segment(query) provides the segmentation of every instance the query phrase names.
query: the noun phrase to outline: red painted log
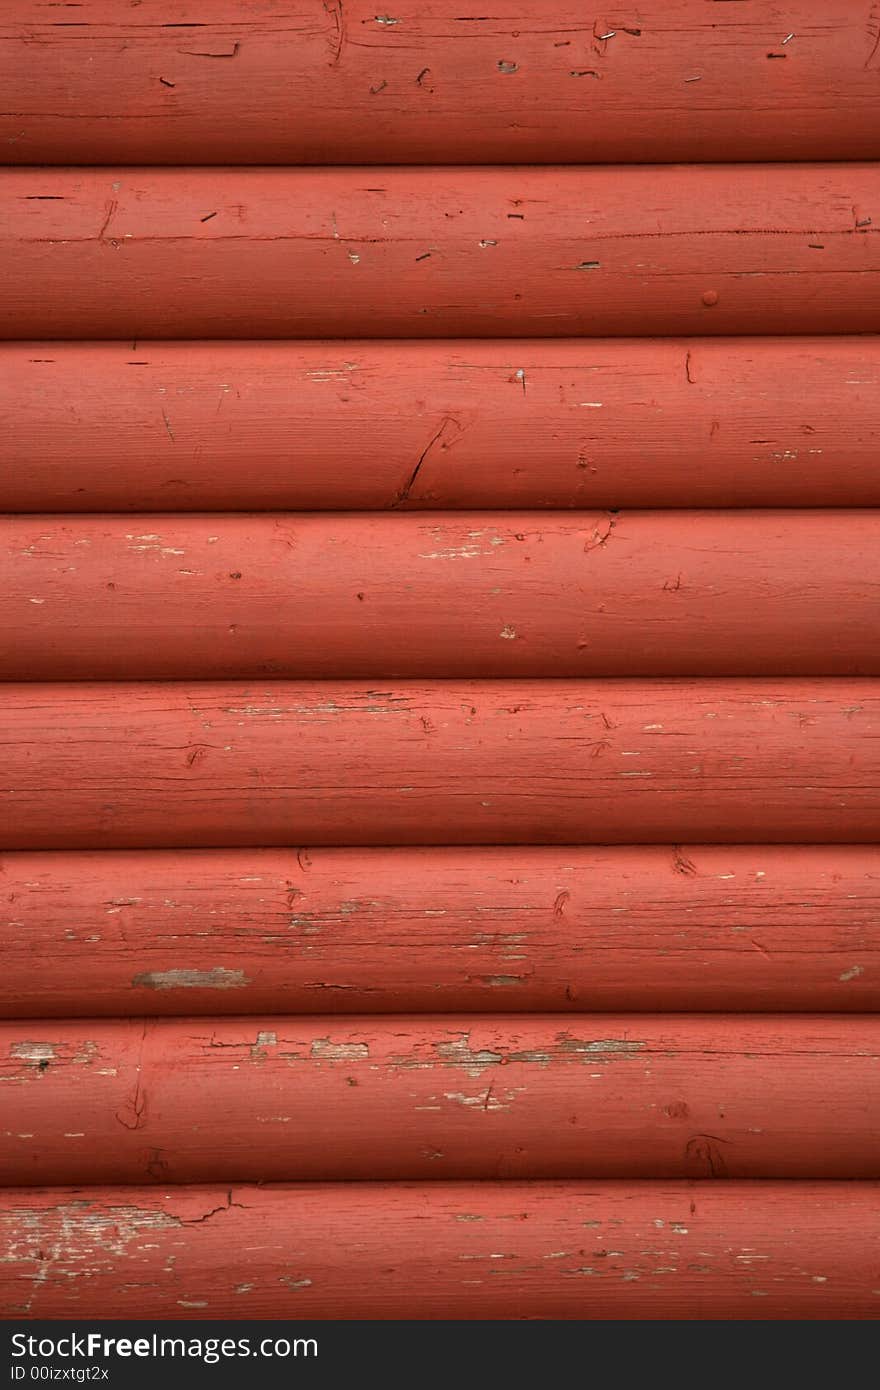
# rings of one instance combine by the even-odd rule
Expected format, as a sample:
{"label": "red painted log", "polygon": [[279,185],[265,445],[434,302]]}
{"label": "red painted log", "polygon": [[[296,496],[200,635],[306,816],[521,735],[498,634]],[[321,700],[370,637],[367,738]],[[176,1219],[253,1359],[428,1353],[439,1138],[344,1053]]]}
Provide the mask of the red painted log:
{"label": "red painted log", "polygon": [[0,243],[7,268],[1,338],[281,338],[432,337],[877,332],[880,328],[880,172],[875,164],[774,165],[625,168],[244,170],[10,169],[0,175]]}
{"label": "red painted log", "polygon": [[702,846],[663,848],[285,850],[4,854],[0,860],[0,955],[0,1016],[26,1018],[109,1015],[590,1010],[860,1011],[880,1009],[880,852],[876,847]]}
{"label": "red painted log", "polygon": [[179,1020],[29,1020],[0,1022],[0,1082],[10,1098],[12,1130],[0,1130],[0,1183],[156,1182],[624,1177],[880,1178],[880,1020],[871,1017],[700,1015],[577,1015],[565,1018],[537,1015],[451,1018],[443,1015]]}
{"label": "red painted log", "polygon": [[9,849],[184,847],[310,844],[741,842],[874,842],[880,815],[880,681],[864,680],[540,681],[402,683],[390,689],[369,689],[357,683],[9,684],[0,687],[0,721],[6,740],[0,799],[0,844]]}
{"label": "red painted log", "polygon": [[6,0],[0,80],[6,110],[0,120],[2,158],[13,163],[497,163],[838,158],[880,158],[877,17],[863,5],[790,0],[783,6],[753,3],[711,12],[702,0],[641,0],[636,10],[587,13],[571,0],[505,6],[503,15],[462,15],[458,0],[397,0],[390,14],[377,14],[374,0],[315,0],[282,15],[270,0],[214,0],[208,9],[165,0],[139,0],[137,17],[108,0],[86,0],[62,15],[35,0]]}
{"label": "red painted log", "polygon": [[4,1257],[0,1259],[0,1304],[7,1318],[114,1318],[477,1319],[873,1319],[880,1303],[877,1267],[880,1256],[880,1189],[876,1183],[599,1182],[581,1183],[310,1184],[273,1187],[110,1188],[10,1190],[0,1193]]}
{"label": "red painted log", "polygon": [[0,405],[6,466],[0,478],[0,511],[300,510],[442,508],[684,506],[880,506],[880,341],[872,338],[792,339],[484,343],[173,343],[0,344]]}
{"label": "red painted log", "polygon": [[880,675],[877,596],[880,592],[880,510],[544,514],[436,513],[429,516],[268,516],[8,517],[0,519],[0,619],[7,641],[0,657],[0,679],[19,679],[316,678],[797,675]]}

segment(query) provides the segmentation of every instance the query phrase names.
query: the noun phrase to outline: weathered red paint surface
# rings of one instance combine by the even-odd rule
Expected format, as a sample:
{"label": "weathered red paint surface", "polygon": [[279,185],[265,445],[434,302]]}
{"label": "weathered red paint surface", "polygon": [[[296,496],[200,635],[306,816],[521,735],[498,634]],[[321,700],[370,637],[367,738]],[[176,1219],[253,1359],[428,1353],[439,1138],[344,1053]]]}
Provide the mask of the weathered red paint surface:
{"label": "weathered red paint surface", "polygon": [[686,846],[674,847],[246,850],[242,851],[11,853],[0,858],[0,1016],[25,1018],[113,1015],[550,1010],[730,1010],[860,1011],[880,1008],[880,851],[874,846]]}
{"label": "weathered red paint surface", "polygon": [[270,0],[214,0],[208,9],[169,0],[139,0],[136,17],[110,0],[86,0],[68,14],[31,0],[5,0],[0,78],[6,111],[0,120],[0,148],[4,161],[42,163],[498,163],[879,157],[878,20],[868,5],[801,0],[714,8],[699,0],[644,0],[630,12],[587,10],[570,0],[507,5],[501,15],[462,15],[459,0],[398,0],[390,14],[377,14],[375,0],[308,0],[282,14]]}
{"label": "weathered red paint surface", "polygon": [[132,511],[677,506],[880,506],[880,343],[876,338],[745,339],[375,343],[24,343],[0,344],[0,404],[6,465],[0,478],[0,507],[6,511]]}
{"label": "weathered red paint surface", "polygon": [[304,844],[743,842],[874,842],[880,811],[880,681],[810,680],[404,682],[378,689],[354,682],[7,684],[0,688],[0,717],[8,743],[3,769],[0,840],[8,849],[190,847]]}
{"label": "weathered red paint surface", "polygon": [[453,1018],[421,1014],[377,1018],[264,1016],[248,1019],[23,1020],[0,1023],[0,1075],[14,1128],[0,1132],[0,1183],[142,1182],[621,1177],[880,1178],[880,1020],[872,1017],[706,1015],[526,1015]]}
{"label": "weathered red paint surface", "polygon": [[360,515],[9,517],[0,519],[0,620],[8,643],[0,656],[0,677],[15,679],[245,678],[272,675],[318,678],[759,675],[880,675],[880,510],[615,513],[434,513],[429,516]]}
{"label": "weathered red paint surface", "polygon": [[[220,0],[206,20],[180,0],[146,0],[125,16],[104,0],[61,13],[29,0],[0,15],[0,162],[27,166],[0,173],[5,286],[0,417],[8,445],[0,508],[37,513],[0,523],[0,676],[32,682],[0,687],[3,978],[0,1071],[8,1104],[0,1134],[0,1305],[10,1317],[155,1316],[860,1318],[878,1316],[878,1187],[880,1167],[876,953],[880,703],[875,633],[879,513],[835,509],[877,504],[877,339],[880,323],[880,187],[878,157],[880,18],[800,0],[786,9],[648,0],[634,18],[584,16],[562,0],[500,17],[458,16],[449,0],[372,15],[361,0],[312,1],[282,17],[268,0]],[[630,512],[632,506],[786,506],[786,512]],[[313,1185],[232,1189],[228,1183],[295,1180]],[[315,509],[392,515],[294,516]]]}
{"label": "weathered red paint surface", "polygon": [[795,1182],[637,1182],[552,1183],[310,1184],[271,1187],[13,1189],[0,1193],[0,1220],[8,1253],[0,1262],[0,1305],[6,1318],[102,1317],[427,1319],[606,1318],[616,1319],[863,1319],[877,1316],[880,1190],[875,1182]]}
{"label": "weathered red paint surface", "polygon": [[1,338],[305,338],[525,336],[876,332],[880,329],[880,172],[873,164],[738,166],[432,169],[6,169],[0,176],[0,244],[6,267]]}

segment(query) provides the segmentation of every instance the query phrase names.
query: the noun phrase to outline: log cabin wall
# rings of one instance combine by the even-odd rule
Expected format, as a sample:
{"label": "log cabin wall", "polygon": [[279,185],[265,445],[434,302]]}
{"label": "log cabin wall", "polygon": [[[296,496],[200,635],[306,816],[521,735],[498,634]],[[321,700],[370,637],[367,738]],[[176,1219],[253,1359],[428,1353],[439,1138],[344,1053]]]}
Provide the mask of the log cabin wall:
{"label": "log cabin wall", "polygon": [[880,14],[861,2],[665,0],[593,10],[554,0],[468,18],[452,0],[400,1],[385,15],[360,0],[151,0],[60,5],[0,3],[0,296],[0,719],[4,754],[0,780],[0,1306],[7,1318],[871,1319],[880,1311],[880,640]]}

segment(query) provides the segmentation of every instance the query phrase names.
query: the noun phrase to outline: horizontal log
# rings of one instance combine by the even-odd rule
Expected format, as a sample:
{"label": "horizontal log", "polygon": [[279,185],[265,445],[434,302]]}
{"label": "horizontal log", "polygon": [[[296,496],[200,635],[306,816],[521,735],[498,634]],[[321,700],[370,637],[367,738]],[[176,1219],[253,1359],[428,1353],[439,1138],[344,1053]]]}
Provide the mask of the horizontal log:
{"label": "horizontal log", "polygon": [[0,656],[0,679],[19,679],[316,678],[797,675],[880,675],[877,596],[880,591],[880,510],[736,512],[434,513],[430,517],[375,515],[0,517],[0,620],[7,642]]}
{"label": "horizontal log", "polygon": [[487,1319],[876,1319],[880,1189],[876,1183],[603,1182],[555,1183],[311,1184],[271,1187],[12,1189],[0,1193],[0,1224],[5,1258],[0,1259],[0,1304],[9,1318],[104,1318]]}
{"label": "horizontal log", "polygon": [[607,340],[587,347],[580,340],[442,343],[174,343],[0,343],[0,400],[6,467],[0,477],[0,511],[152,511],[675,506],[880,506],[880,339]]}
{"label": "horizontal log", "polygon": [[0,686],[0,722],[6,742],[0,787],[0,844],[9,849],[140,848],[313,844],[574,843],[876,841],[880,801],[880,681],[862,680],[511,681],[408,683],[377,690],[352,682],[29,684]]}
{"label": "horizontal log", "polygon": [[37,0],[18,0],[4,24],[0,80],[7,109],[0,121],[4,161],[73,164],[124,163],[503,163],[880,157],[876,19],[861,6],[790,0],[783,8],[763,3],[710,16],[701,0],[641,0],[637,11],[606,23],[570,0],[505,6],[503,16],[463,15],[454,0],[398,0],[391,15],[377,14],[374,0],[330,0],[281,14],[271,0],[231,0],[197,11],[163,0],[140,2],[136,21],[111,0],[84,0],[72,18],[54,19]]}
{"label": "horizontal log", "polygon": [[880,331],[880,174],[869,164],[773,165],[618,168],[360,169],[6,169],[0,176],[0,243],[6,266],[1,338],[282,338],[651,336],[656,334],[871,333]]}
{"label": "horizontal log", "polygon": [[875,1083],[880,1052],[880,1020],[870,1017],[708,1015],[573,1015],[567,1018],[533,1015],[452,1018],[443,1015],[179,1020],[29,1020],[0,1022],[0,1082],[14,1109],[14,1130],[0,1131],[0,1183],[157,1182],[611,1177],[880,1178],[880,1093]]}
{"label": "horizontal log", "polygon": [[697,846],[657,848],[285,850],[3,854],[0,874],[5,910],[0,921],[0,1017],[120,1015],[553,1010],[859,1011],[880,1009],[880,849],[864,846]]}

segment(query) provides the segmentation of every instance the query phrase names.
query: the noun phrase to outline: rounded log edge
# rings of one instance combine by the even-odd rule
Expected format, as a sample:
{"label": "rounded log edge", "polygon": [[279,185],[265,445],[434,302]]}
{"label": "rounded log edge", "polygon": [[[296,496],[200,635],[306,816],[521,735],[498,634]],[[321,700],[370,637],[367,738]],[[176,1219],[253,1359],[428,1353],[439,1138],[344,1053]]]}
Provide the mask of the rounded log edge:
{"label": "rounded log edge", "polygon": [[0,854],[0,1017],[38,1018],[79,1016],[552,1011],[867,1011],[880,1009],[880,851],[874,846],[495,847],[29,852]]}
{"label": "rounded log edge", "polygon": [[0,1262],[0,1302],[6,1318],[83,1318],[100,1309],[104,1317],[232,1318],[493,1319],[872,1319],[877,1317],[880,1189],[876,1183],[685,1182],[597,1183],[315,1184],[279,1187],[101,1188],[0,1191],[0,1222],[5,1257]]}

